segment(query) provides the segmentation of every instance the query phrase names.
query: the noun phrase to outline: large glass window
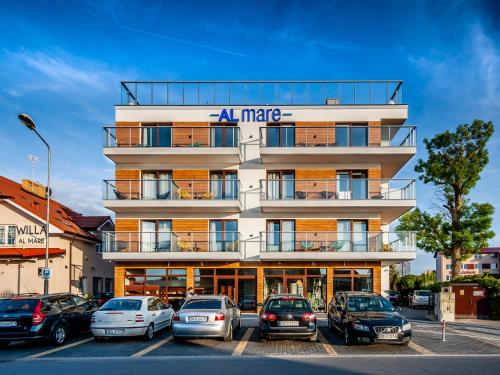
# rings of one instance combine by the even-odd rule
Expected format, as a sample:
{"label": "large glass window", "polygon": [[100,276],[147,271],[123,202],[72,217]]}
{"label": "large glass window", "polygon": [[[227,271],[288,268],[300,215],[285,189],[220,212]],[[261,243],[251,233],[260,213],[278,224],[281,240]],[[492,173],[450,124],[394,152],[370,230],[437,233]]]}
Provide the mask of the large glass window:
{"label": "large glass window", "polygon": [[278,123],[268,124],[268,126],[266,129],[266,147],[291,147],[295,146],[295,131],[294,124],[288,123],[276,124]]}
{"label": "large glass window", "polygon": [[167,123],[160,123],[156,124],[143,124],[142,133],[142,145],[149,147],[171,147],[172,143],[172,131],[171,124]]}
{"label": "large glass window", "polygon": [[267,173],[267,194],[266,199],[273,200],[278,200],[295,199],[295,175],[294,171],[271,171]]}
{"label": "large glass window", "polygon": [[335,141],[336,145],[341,147],[352,146],[368,146],[368,129],[367,125],[340,125],[340,124],[335,127]]}
{"label": "large glass window", "polygon": [[343,291],[354,291],[373,292],[373,286],[372,269],[334,269],[333,279],[334,292]]}
{"label": "large glass window", "polygon": [[295,220],[269,220],[267,224],[267,236],[266,251],[295,251]]}
{"label": "large glass window", "polygon": [[238,132],[237,124],[231,123],[215,123],[211,125],[211,147],[238,147]]}
{"label": "large glass window", "polygon": [[171,251],[172,245],[172,224],[171,220],[162,220],[154,221],[144,220],[140,223],[142,228],[141,235],[141,252],[148,252]]}
{"label": "large glass window", "polygon": [[146,200],[163,199],[172,199],[172,176],[170,172],[164,171],[160,171],[156,172],[143,172],[142,177],[142,199]]}
{"label": "large glass window", "polygon": [[210,173],[210,192],[214,199],[221,199],[234,200],[238,199],[238,188],[237,171],[216,171]]}
{"label": "large glass window", "polygon": [[210,251],[214,251],[218,252],[222,251],[227,252],[232,252],[237,251],[238,247],[238,224],[237,220],[210,220]]}
{"label": "large glass window", "polygon": [[0,245],[15,245],[16,241],[16,226],[14,225],[0,225]]}

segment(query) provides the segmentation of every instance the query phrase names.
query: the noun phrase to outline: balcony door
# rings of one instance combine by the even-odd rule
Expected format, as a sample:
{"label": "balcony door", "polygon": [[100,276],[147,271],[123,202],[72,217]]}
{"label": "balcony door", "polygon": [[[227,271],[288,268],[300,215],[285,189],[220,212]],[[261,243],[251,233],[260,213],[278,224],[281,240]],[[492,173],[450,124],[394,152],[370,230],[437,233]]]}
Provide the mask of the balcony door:
{"label": "balcony door", "polygon": [[367,251],[368,243],[367,222],[358,220],[338,220],[337,223],[338,238],[339,246],[339,251]]}
{"label": "balcony door", "polygon": [[295,147],[295,128],[293,123],[270,123],[266,129],[266,147]]}
{"label": "balcony door", "polygon": [[351,146],[354,147],[368,146],[368,128],[367,124],[338,124],[335,128],[335,140],[336,146],[345,147]]}
{"label": "balcony door", "polygon": [[238,224],[237,220],[210,220],[210,251],[223,252],[228,251],[236,251],[237,247],[238,235]]}
{"label": "balcony door", "polygon": [[367,173],[366,171],[337,171],[337,185],[338,199],[359,199],[357,200],[367,199],[367,192],[368,188]]}
{"label": "balcony door", "polygon": [[152,124],[145,123],[147,124],[141,124],[142,128],[142,145],[148,147],[172,147],[172,132],[171,123],[156,123]]}
{"label": "balcony door", "polygon": [[210,191],[213,195],[213,199],[219,199],[236,200],[238,197],[238,188],[237,171],[217,171],[210,173]]}
{"label": "balcony door", "polygon": [[293,252],[295,249],[295,220],[270,220],[267,222],[266,251],[272,251]]}
{"label": "balcony door", "polygon": [[236,123],[212,123],[211,126],[211,147],[238,147],[238,129]]}
{"label": "balcony door", "polygon": [[294,171],[269,171],[267,174],[267,195],[266,199],[271,200],[279,200],[294,199],[295,195],[295,176]]}
{"label": "balcony door", "polygon": [[158,171],[154,172],[142,172],[142,199],[148,200],[157,199],[172,199],[172,177],[171,172],[163,171]]}
{"label": "balcony door", "polygon": [[141,252],[149,252],[170,251],[172,246],[172,224],[171,220],[143,220],[141,223]]}

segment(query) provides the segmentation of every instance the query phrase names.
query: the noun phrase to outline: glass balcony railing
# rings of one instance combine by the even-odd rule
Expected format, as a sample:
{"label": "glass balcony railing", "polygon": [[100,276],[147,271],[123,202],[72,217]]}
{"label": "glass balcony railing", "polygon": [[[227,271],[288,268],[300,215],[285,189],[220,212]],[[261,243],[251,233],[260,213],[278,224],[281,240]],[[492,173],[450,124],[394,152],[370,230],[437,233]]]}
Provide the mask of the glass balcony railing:
{"label": "glass balcony railing", "polygon": [[146,148],[167,147],[193,147],[232,148],[239,147],[240,141],[240,135],[239,128],[235,126],[206,126],[193,127],[171,126],[120,126],[116,127],[103,127],[103,147],[141,147]]}
{"label": "glass balcony railing", "polygon": [[366,200],[412,200],[416,199],[416,187],[415,180],[411,179],[361,179],[342,178],[338,179],[319,179],[315,180],[285,179],[274,179],[260,180],[260,194],[261,200],[268,200],[272,201],[283,200]]}
{"label": "glass balcony railing", "polygon": [[414,232],[324,232],[319,231],[297,232],[261,232],[261,252],[416,252],[416,236]]}
{"label": "glass balcony railing", "polygon": [[240,200],[240,181],[235,179],[208,179],[204,180],[194,179],[121,179],[117,180],[103,180],[103,199],[106,200]]}
{"label": "glass balcony railing", "polygon": [[121,81],[121,105],[167,105],[176,106],[229,105],[245,105],[249,106],[264,105],[355,105],[363,104],[374,105],[386,105],[403,104],[403,81],[399,80],[329,80],[325,81]]}
{"label": "glass balcony railing", "polygon": [[147,232],[134,232],[117,231],[113,232],[103,232],[103,252],[139,252],[143,253],[164,252],[239,252],[239,232],[226,231],[224,232],[173,232],[169,231]]}
{"label": "glass balcony railing", "polygon": [[335,126],[312,127],[292,126],[270,126],[260,127],[260,145],[263,147],[416,147],[416,126],[390,126],[386,125],[380,126],[337,125]]}

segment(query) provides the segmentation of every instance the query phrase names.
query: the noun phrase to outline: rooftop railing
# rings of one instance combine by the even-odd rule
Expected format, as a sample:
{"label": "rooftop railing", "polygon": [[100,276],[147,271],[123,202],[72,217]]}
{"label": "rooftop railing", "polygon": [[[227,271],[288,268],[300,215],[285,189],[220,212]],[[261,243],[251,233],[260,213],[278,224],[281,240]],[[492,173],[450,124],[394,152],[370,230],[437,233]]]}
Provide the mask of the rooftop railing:
{"label": "rooftop railing", "polygon": [[169,105],[173,106],[206,105],[322,105],[387,105],[403,103],[403,81],[399,80],[326,80],[322,81],[121,81],[121,105]]}
{"label": "rooftop railing", "polygon": [[304,232],[300,231],[290,232],[281,232],[261,232],[261,252],[416,252],[416,236],[414,232],[333,232],[312,231]]}
{"label": "rooftop railing", "polygon": [[103,232],[103,252],[138,252],[142,253],[163,252],[239,252],[239,232],[228,231],[224,232],[217,231],[205,232],[183,232],[159,231],[155,232],[119,231],[114,232]]}
{"label": "rooftop railing", "polygon": [[273,201],[280,200],[320,200],[324,201],[343,200],[412,200],[416,199],[415,185],[415,180],[411,179],[363,179],[345,178],[343,179],[274,179],[260,180],[260,184],[261,200],[269,200]]}
{"label": "rooftop railing", "polygon": [[416,147],[416,126],[391,126],[387,125],[377,126],[355,125],[337,125],[335,126],[310,127],[296,126],[270,126],[260,127],[260,145],[264,147]]}
{"label": "rooftop railing", "polygon": [[120,179],[116,180],[103,180],[103,199],[106,200],[239,200],[240,196],[240,181],[235,179]]}
{"label": "rooftop railing", "polygon": [[172,126],[123,126],[115,127],[111,126],[103,128],[103,147],[143,147],[141,148],[159,147],[238,147],[240,142],[240,132],[238,127],[234,126],[204,126],[194,127]]}

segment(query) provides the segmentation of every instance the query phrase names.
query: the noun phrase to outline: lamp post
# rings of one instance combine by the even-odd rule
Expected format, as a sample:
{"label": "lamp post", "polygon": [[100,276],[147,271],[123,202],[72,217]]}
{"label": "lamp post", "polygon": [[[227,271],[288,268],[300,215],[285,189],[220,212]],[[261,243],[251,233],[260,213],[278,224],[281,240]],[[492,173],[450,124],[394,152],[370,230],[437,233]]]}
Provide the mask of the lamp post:
{"label": "lamp post", "polygon": [[[45,264],[44,268],[48,270],[49,250],[49,236],[50,214],[50,182],[51,160],[51,150],[50,146],[46,140],[42,137],[36,129],[36,125],[29,115],[25,114],[19,114],[18,118],[24,126],[33,131],[42,141],[46,146],[48,151],[47,186],[46,196],[47,202],[45,233]],[[48,278],[44,278],[44,294],[49,294],[49,282]]]}

